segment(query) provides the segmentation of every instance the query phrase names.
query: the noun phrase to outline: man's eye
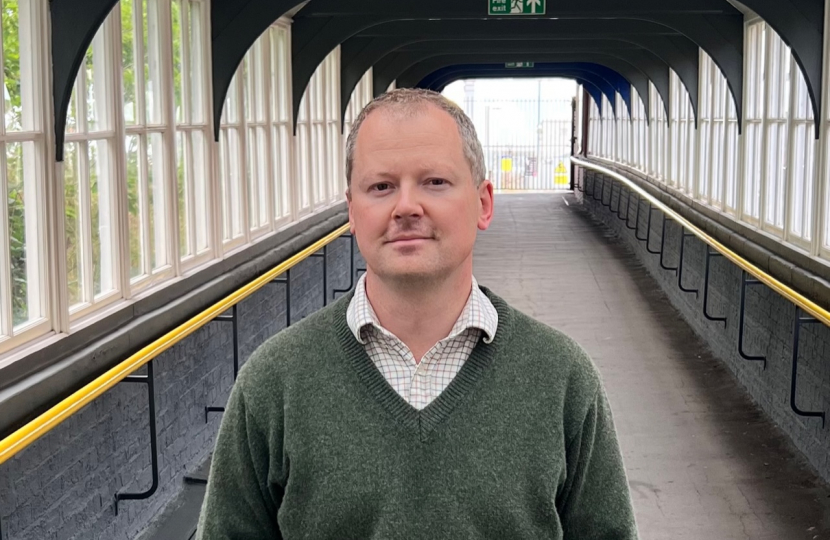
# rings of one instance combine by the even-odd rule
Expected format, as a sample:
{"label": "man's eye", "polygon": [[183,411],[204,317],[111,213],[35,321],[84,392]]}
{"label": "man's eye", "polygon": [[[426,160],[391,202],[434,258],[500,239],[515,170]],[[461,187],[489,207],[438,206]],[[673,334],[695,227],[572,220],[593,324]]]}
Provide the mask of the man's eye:
{"label": "man's eye", "polygon": [[434,178],[429,181],[431,185],[440,186],[440,185],[444,185],[446,184],[446,180],[439,178]]}
{"label": "man's eye", "polygon": [[380,184],[375,184],[372,189],[375,191],[383,191],[387,190],[390,186],[390,184],[386,183],[378,183]]}

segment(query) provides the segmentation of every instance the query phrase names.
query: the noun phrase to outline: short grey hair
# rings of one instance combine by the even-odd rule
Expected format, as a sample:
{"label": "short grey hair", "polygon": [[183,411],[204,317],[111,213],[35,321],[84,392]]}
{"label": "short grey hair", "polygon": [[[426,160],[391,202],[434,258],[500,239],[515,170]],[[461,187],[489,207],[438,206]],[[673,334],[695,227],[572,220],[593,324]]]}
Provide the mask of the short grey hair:
{"label": "short grey hair", "polygon": [[417,112],[420,107],[431,104],[448,113],[456,122],[462,142],[464,156],[470,167],[475,186],[479,188],[486,176],[483,151],[473,123],[460,107],[439,93],[429,90],[422,89],[400,88],[385,93],[371,101],[361,112],[354,122],[346,143],[346,168],[347,184],[350,188],[353,167],[356,142],[361,125],[373,111],[384,108],[402,110],[406,112]]}

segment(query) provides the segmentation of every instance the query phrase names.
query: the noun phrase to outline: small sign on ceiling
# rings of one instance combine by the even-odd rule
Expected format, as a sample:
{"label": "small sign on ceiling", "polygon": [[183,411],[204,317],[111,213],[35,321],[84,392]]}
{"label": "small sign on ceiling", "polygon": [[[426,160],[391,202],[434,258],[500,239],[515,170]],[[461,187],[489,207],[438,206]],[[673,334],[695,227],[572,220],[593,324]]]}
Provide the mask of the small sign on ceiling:
{"label": "small sign on ceiling", "polygon": [[533,68],[535,64],[533,63],[535,62],[508,62],[506,63],[505,64],[505,68]]}
{"label": "small sign on ceiling", "polygon": [[546,0],[488,0],[489,11],[488,12],[489,15],[545,15]]}

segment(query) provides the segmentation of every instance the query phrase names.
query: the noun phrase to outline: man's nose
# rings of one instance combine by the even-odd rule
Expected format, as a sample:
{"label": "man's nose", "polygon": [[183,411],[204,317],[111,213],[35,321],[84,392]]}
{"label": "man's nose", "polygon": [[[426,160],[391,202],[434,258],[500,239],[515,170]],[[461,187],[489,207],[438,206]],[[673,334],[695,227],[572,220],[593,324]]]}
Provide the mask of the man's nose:
{"label": "man's nose", "polygon": [[399,192],[394,210],[394,218],[400,218],[418,217],[423,214],[423,210],[417,188],[412,186],[402,185],[399,190]]}

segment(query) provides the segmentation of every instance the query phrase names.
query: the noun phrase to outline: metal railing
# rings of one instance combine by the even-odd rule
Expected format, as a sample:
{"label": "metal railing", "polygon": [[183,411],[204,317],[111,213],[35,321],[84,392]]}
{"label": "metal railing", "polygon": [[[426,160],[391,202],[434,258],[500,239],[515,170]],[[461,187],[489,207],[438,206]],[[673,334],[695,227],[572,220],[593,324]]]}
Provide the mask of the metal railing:
{"label": "metal railing", "polygon": [[[239,368],[239,348],[237,314],[237,304],[270,283],[285,283],[286,305],[286,327],[291,324],[290,286],[291,282],[290,269],[306,259],[314,256],[323,260],[323,304],[327,306],[329,299],[327,280],[327,246],[339,238],[345,237],[350,239],[350,283],[348,288],[332,289],[331,296],[349,291],[354,287],[356,274],[366,270],[355,268],[355,241],[347,223],[267,272],[154,341],[81,388],[4,439],[0,441],[0,466],[59,425],[72,415],[120,382],[147,384],[149,401],[152,486],[142,493],[116,493],[115,498],[115,511],[117,515],[119,501],[146,499],[153,495],[158,487],[158,460],[157,437],[155,426],[155,404],[153,359],[210,322],[231,322],[233,330],[233,370],[235,381]],[[206,422],[208,412],[222,412],[224,407],[205,407]],[[136,371],[147,365],[146,375],[133,375]],[[223,314],[230,309],[232,313],[228,315]]]}
{"label": "metal railing", "polygon": [[[827,413],[820,411],[805,411],[799,408],[796,403],[798,372],[798,360],[800,329],[803,324],[822,323],[830,328],[830,312],[754,265],[706,233],[638,186],[631,180],[613,170],[577,157],[571,157],[571,162],[580,167],[601,173],[599,193],[597,198],[597,180],[593,180],[590,191],[584,181],[575,187],[586,196],[590,196],[626,222],[628,228],[635,231],[636,239],[646,243],[646,248],[649,253],[660,255],[660,267],[678,274],[678,286],[685,292],[698,294],[697,289],[688,289],[682,286],[683,248],[686,238],[694,236],[706,244],[707,248],[704,289],[703,314],[709,320],[727,324],[727,318],[709,315],[708,308],[710,263],[712,258],[718,256],[726,258],[742,270],[738,344],[738,352],[744,360],[762,362],[766,370],[766,356],[748,355],[744,350],[744,330],[746,285],[765,285],[796,306],[793,322],[793,345],[790,405],[793,412],[800,416],[821,418],[824,427]],[[682,227],[679,262],[676,267],[667,267],[663,260],[664,245],[666,241],[666,219],[671,219]],[[659,250],[654,250],[650,247],[652,210],[661,210],[663,217],[662,241]],[[617,197],[617,211],[610,210],[614,194],[615,183],[611,185],[611,193],[607,205],[604,200],[606,177],[619,182],[619,193]],[[640,237],[639,230],[640,206],[645,201],[649,205],[646,237]],[[637,216],[634,228],[628,224],[629,213],[632,193],[637,195]],[[628,190],[625,218],[620,215],[622,193],[624,187]]]}

